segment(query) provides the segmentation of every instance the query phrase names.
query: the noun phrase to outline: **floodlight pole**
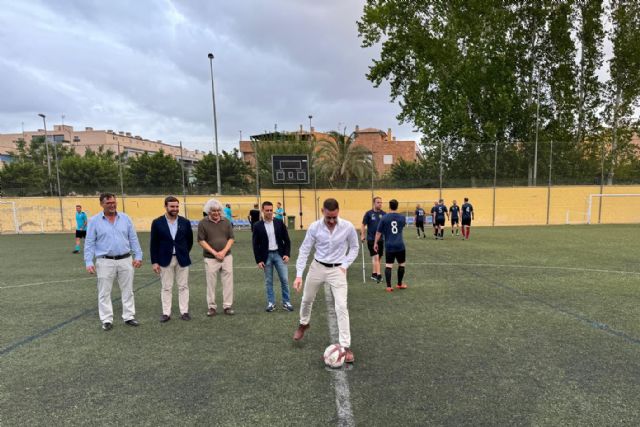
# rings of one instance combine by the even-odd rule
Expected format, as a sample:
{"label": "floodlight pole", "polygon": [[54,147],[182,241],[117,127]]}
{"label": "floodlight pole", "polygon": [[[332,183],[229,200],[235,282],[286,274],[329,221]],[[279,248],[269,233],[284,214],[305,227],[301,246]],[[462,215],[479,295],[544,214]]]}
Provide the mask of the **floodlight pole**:
{"label": "floodlight pole", "polygon": [[[314,143],[312,146],[312,165],[314,176],[314,197],[315,219],[317,222],[318,218],[318,209],[317,188],[317,178],[316,165],[315,161],[316,159],[315,148],[316,148]],[[313,116],[308,114],[309,124],[309,143],[315,140],[312,135],[312,120]]]}
{"label": "floodlight pole", "polygon": [[120,138],[117,139],[118,159],[119,176],[121,193],[122,207],[123,212],[126,212],[125,207],[125,196],[124,192],[123,175],[122,160],[120,144]]}
{"label": "floodlight pole", "polygon": [[43,120],[44,126],[44,130],[45,136],[44,134],[47,161],[48,177],[50,189],[50,194],[52,197],[53,193],[51,175],[51,164],[49,148],[47,135],[46,122],[46,118],[45,114],[39,113],[38,116],[40,116]]}
{"label": "floodlight pole", "polygon": [[548,185],[547,192],[547,214],[546,223],[548,226],[550,219],[550,199],[551,195],[552,175],[552,170],[553,148],[553,142],[551,139],[550,144],[549,167]]}
{"label": "floodlight pole", "polygon": [[492,222],[492,226],[495,226],[496,208],[496,196],[497,174],[497,163],[498,147],[498,143],[497,138],[495,142],[494,157],[494,169],[493,192],[493,205]]}
{"label": "floodlight pole", "polygon": [[[604,174],[605,152],[605,147],[604,138],[603,138],[601,146],[601,169],[600,190],[600,194],[603,194],[604,188]],[[598,218],[598,224],[602,223],[601,222],[602,205],[603,201],[603,197],[600,197],[599,201]]]}
{"label": "floodlight pole", "polygon": [[214,139],[215,143],[216,165],[217,192],[218,195],[222,195],[221,184],[221,179],[219,159],[218,142],[217,119],[215,97],[214,82],[212,60],[213,62],[214,56],[212,53],[208,53],[208,56],[210,63],[211,83],[212,93],[213,117],[214,127]]}
{"label": "floodlight pole", "polygon": [[533,187],[537,186],[537,173],[538,151],[538,147],[539,125],[539,118],[540,96],[540,75],[538,75],[537,88],[536,114],[535,142],[534,153],[534,159],[533,182]]}
{"label": "floodlight pole", "polygon": [[440,151],[439,172],[439,199],[442,199],[442,193],[443,173],[443,142],[441,138],[440,143]]}
{"label": "floodlight pole", "polygon": [[180,141],[180,151],[181,163],[182,181],[183,201],[183,202],[185,206],[185,216],[186,214],[186,195],[185,174],[184,161],[183,148],[182,141]]}

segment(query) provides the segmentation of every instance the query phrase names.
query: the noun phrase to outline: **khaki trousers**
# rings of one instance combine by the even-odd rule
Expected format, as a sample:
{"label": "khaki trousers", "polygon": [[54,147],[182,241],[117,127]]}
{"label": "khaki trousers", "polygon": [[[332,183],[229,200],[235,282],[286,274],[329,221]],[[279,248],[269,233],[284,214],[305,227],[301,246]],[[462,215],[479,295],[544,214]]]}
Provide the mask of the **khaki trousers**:
{"label": "khaki trousers", "polygon": [[168,267],[161,267],[160,275],[161,283],[161,294],[162,310],[164,315],[170,316],[172,307],[172,293],[174,278],[178,287],[178,295],[180,314],[189,313],[189,289],[188,285],[189,267],[181,267],[178,262],[176,256],[174,255]]}
{"label": "khaki trousers", "polygon": [[125,321],[130,320],[135,318],[135,306],[133,288],[134,269],[132,265],[132,257],[119,260],[115,260],[102,258],[97,258],[95,263],[97,278],[98,300],[99,317],[102,323],[108,322],[113,323],[113,310],[111,296],[113,281],[117,278],[120,289],[123,310],[121,318]]}
{"label": "khaki trousers", "polygon": [[346,273],[343,273],[339,267],[326,267],[314,260],[310,266],[305,282],[300,311],[300,324],[304,325],[309,324],[310,320],[313,303],[316,297],[317,292],[324,283],[328,284],[334,300],[339,336],[339,342],[342,347],[350,347],[351,342],[349,316],[347,305],[347,299],[348,289]]}
{"label": "khaki trousers", "polygon": [[218,272],[221,278],[223,297],[223,308],[230,308],[233,304],[233,259],[231,254],[228,254],[222,262],[214,258],[204,258],[205,268],[205,273],[207,288],[207,300],[208,308],[218,309],[215,300],[215,294]]}

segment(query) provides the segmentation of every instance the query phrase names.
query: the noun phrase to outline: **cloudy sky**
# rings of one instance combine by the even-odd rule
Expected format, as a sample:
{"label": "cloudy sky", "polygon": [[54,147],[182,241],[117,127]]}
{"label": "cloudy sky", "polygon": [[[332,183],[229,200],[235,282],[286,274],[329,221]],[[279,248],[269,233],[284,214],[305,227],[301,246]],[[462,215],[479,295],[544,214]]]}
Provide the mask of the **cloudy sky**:
{"label": "cloudy sky", "polygon": [[214,52],[214,71],[220,147],[227,150],[237,147],[240,130],[243,137],[273,129],[276,123],[279,130],[296,130],[301,124],[308,129],[308,115],[313,115],[312,124],[318,131],[359,127],[392,128],[397,139],[418,139],[410,125],[400,125],[395,119],[400,107],[390,102],[388,87],[374,88],[365,75],[378,50],[361,48],[356,26],[365,0],[236,0],[139,0],[68,0],[48,1],[26,0],[0,0],[0,133],[15,133],[43,126],[37,113],[47,114],[48,125],[64,123],[79,128],[113,129],[171,143],[182,140],[187,148],[211,150],[213,129],[210,74],[208,52]]}

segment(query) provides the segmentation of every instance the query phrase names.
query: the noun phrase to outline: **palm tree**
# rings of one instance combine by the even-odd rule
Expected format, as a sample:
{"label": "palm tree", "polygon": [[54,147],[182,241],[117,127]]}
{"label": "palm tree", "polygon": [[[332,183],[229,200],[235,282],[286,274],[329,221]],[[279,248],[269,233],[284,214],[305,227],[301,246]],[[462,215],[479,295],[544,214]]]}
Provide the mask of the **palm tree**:
{"label": "palm tree", "polygon": [[344,188],[348,188],[349,182],[353,180],[360,182],[371,178],[371,174],[375,172],[372,166],[372,162],[371,151],[363,146],[355,145],[353,136],[354,134],[347,136],[338,132],[333,131],[329,133],[332,139],[323,139],[318,142],[315,161],[316,161],[318,174],[327,180],[329,184],[332,188],[344,182]]}

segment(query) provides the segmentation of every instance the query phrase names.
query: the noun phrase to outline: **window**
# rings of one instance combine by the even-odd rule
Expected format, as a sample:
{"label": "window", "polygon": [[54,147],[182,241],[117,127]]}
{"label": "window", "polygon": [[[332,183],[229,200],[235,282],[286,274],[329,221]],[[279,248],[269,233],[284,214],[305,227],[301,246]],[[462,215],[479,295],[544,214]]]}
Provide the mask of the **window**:
{"label": "window", "polygon": [[384,155],[383,158],[383,163],[386,165],[392,165],[393,163],[393,155]]}

